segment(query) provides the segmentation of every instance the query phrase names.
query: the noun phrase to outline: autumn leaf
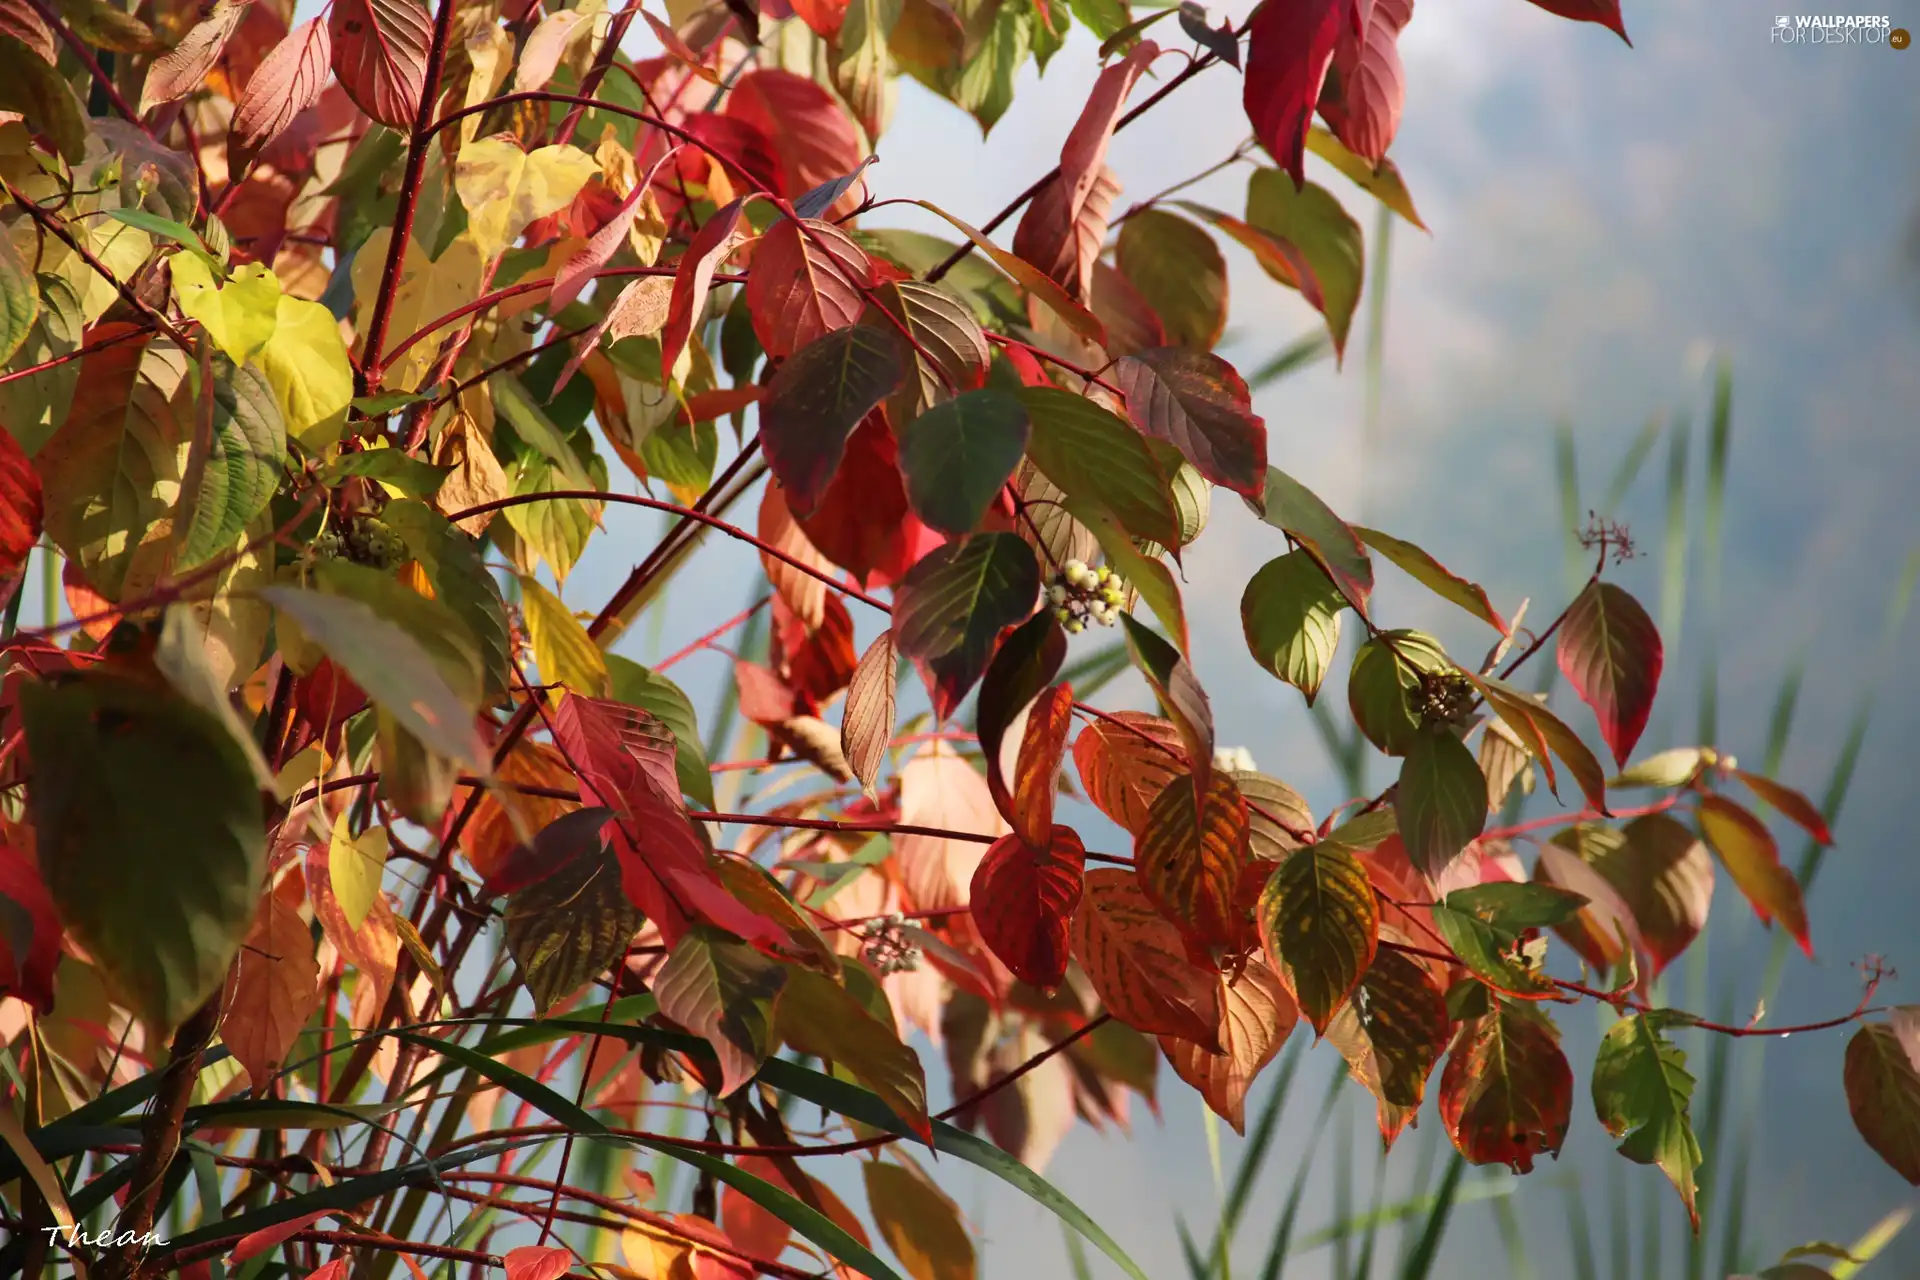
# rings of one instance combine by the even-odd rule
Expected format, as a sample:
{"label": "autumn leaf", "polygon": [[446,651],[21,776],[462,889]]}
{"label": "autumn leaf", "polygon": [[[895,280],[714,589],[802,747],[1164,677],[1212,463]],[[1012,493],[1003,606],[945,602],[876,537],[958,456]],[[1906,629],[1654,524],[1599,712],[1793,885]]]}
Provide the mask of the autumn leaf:
{"label": "autumn leaf", "polygon": [[898,663],[892,632],[889,628],[874,639],[859,661],[848,689],[841,731],[841,752],[870,800],[876,798],[876,783],[896,721]]}
{"label": "autumn leaf", "polygon": [[1085,875],[1083,904],[1073,917],[1072,951],[1108,1012],[1134,1029],[1147,1034],[1175,1036],[1213,1050],[1219,1049],[1220,991],[1217,975],[1192,963],[1179,930],[1152,906],[1131,871],[1102,867]]}
{"label": "autumn leaf", "polygon": [[1397,47],[1399,35],[1412,16],[1413,0],[1372,0],[1371,4],[1361,4],[1362,30],[1343,29],[1319,97],[1319,110],[1340,142],[1356,155],[1376,165],[1383,161],[1398,129],[1405,95],[1404,73]]}
{"label": "autumn leaf", "polygon": [[1615,32],[1631,47],[1632,43],[1625,32],[1620,0],[1531,0],[1535,5],[1555,15],[1573,20],[1600,24]]}
{"label": "autumn leaf", "polygon": [[902,1042],[890,1022],[875,1018],[847,988],[813,971],[785,969],[785,984],[777,1002],[775,1018],[780,1037],[799,1051],[834,1062],[872,1090],[900,1119],[925,1138],[931,1135],[923,1070],[916,1054]]}
{"label": "autumn leaf", "polygon": [[1440,1116],[1458,1151],[1473,1164],[1506,1164],[1518,1173],[1528,1173],[1539,1154],[1558,1155],[1569,1125],[1573,1079],[1556,1030],[1544,1015],[1527,1006],[1497,1000],[1494,1010],[1460,1025],[1441,1081]]}
{"label": "autumn leaf", "polygon": [[966,906],[975,872],[990,844],[1009,830],[994,806],[983,776],[943,741],[916,751],[900,772],[900,820],[904,825],[971,834],[983,839],[967,840],[912,832],[894,836],[894,860],[904,890],[914,906],[925,911]]}
{"label": "autumn leaf", "polygon": [[154,59],[148,69],[137,110],[142,116],[155,106],[180,99],[200,88],[208,72],[220,58],[230,37],[246,13],[247,5],[233,0],[217,0],[210,12],[190,29],[171,50]]}
{"label": "autumn leaf", "polygon": [[1355,527],[1353,531],[1365,544],[1434,593],[1492,626],[1504,636],[1510,631],[1507,622],[1492,607],[1484,588],[1454,575],[1426,552],[1413,544],[1372,529]]}
{"label": "autumn leaf", "polygon": [[1617,846],[1604,850],[1592,864],[1628,906],[1646,949],[1649,973],[1656,976],[1686,949],[1705,927],[1713,890],[1714,872],[1707,846],[1696,834],[1669,814],[1657,813],[1636,818],[1622,829]]}
{"label": "autumn leaf", "polygon": [[1136,844],[1136,873],[1149,899],[1201,950],[1223,950],[1239,933],[1236,896],[1241,872],[1248,860],[1249,827],[1245,800],[1228,774],[1214,770],[1202,796],[1196,796],[1195,786],[1178,779],[1161,791],[1152,804]]}
{"label": "autumn leaf", "polygon": [[1228,312],[1228,279],[1225,261],[1217,244],[1204,229],[1176,215],[1156,207],[1133,211],[1120,228],[1115,253],[1118,268],[1162,323],[1168,341],[1200,351],[1210,351],[1223,334]]}
{"label": "autumn leaf", "polygon": [[1131,534],[1169,547],[1179,543],[1179,520],[1168,478],[1138,433],[1116,415],[1088,399],[1055,387],[1025,388],[1018,393],[1032,424],[1027,449],[1032,461],[1053,485],[1069,496],[1090,503]]}
{"label": "autumn leaf", "polygon": [[1379,910],[1369,878],[1351,852],[1336,843],[1324,842],[1295,851],[1274,870],[1261,896],[1257,916],[1261,939],[1276,969],[1289,984],[1302,1012],[1322,1036],[1334,1015],[1343,1007],[1373,961],[1378,940]]}
{"label": "autumn leaf", "polygon": [[1170,442],[1208,480],[1257,500],[1265,493],[1267,466],[1267,434],[1264,420],[1252,412],[1248,386],[1230,365],[1210,353],[1164,346],[1121,358],[1114,367],[1111,378],[1124,395],[1130,419],[1145,435]]}
{"label": "autumn leaf", "polygon": [[1910,1183],[1920,1187],[1920,1061],[1888,1023],[1870,1023],[1857,1029],[1846,1047],[1843,1078],[1850,1114],[1860,1135],[1885,1162]]}
{"label": "autumn leaf", "polygon": [[897,589],[893,627],[899,651],[923,666],[932,687],[936,715],[945,720],[985,671],[992,645],[1002,629],[1026,619],[1034,610],[1040,586],[1038,568],[1031,547],[1012,533],[981,533],[963,543],[949,543],[924,556],[907,574]]}
{"label": "autumn leaf", "polygon": [[1250,23],[1244,82],[1243,104],[1255,136],[1297,184],[1303,181],[1305,140],[1311,119],[1349,11],[1347,0],[1305,0],[1296,4],[1269,3],[1257,7]]}
{"label": "autumn leaf", "polygon": [[1201,1093],[1208,1106],[1241,1134],[1245,1133],[1245,1099],[1255,1077],[1278,1053],[1300,1015],[1291,995],[1272,969],[1256,955],[1236,977],[1221,975],[1221,1019],[1217,1038],[1224,1051],[1217,1054],[1190,1042],[1162,1034],[1159,1045],[1175,1072]]}
{"label": "autumn leaf", "polygon": [[718,1096],[729,1096],[747,1082],[772,1049],[772,1004],[790,978],[800,975],[760,955],[756,951],[707,926],[696,926],[677,941],[651,986],[663,1014],[709,1042],[722,1068]]}
{"label": "autumn leaf", "polygon": [[1172,778],[1185,775],[1179,731],[1172,722],[1138,712],[1124,711],[1104,714],[1088,722],[1076,737],[1073,752],[1077,771],[1092,803],[1136,838],[1143,832],[1151,805]]}
{"label": "autumn leaf", "polygon": [[1272,238],[1287,250],[1285,261],[1256,254],[1263,267],[1280,282],[1294,288],[1323,315],[1338,358],[1342,357],[1363,282],[1365,251],[1360,226],[1329,191],[1311,182],[1301,186],[1278,170],[1258,169],[1249,180],[1245,222],[1255,231]]}
{"label": "autumn leaf", "polygon": [[277,277],[263,264],[250,264],[237,268],[225,284],[216,283],[205,260],[193,253],[180,253],[170,259],[176,298],[183,313],[200,322],[214,342],[237,364],[245,364],[268,344],[276,327],[281,290]]}
{"label": "autumn leaf", "polygon": [[824,221],[783,219],[762,236],[755,249],[745,293],[755,333],[769,356],[784,359],[827,333],[856,324],[867,306],[867,291],[875,282],[874,266],[865,253],[841,228]]}
{"label": "autumn leaf", "polygon": [[0,580],[8,579],[21,568],[40,539],[42,530],[43,502],[41,480],[11,431],[0,431]]}
{"label": "autumn leaf", "polygon": [[[531,223],[566,207],[599,169],[590,155],[570,145],[545,146],[528,153],[506,135],[475,140],[461,149],[454,171],[454,185],[468,213],[468,230],[484,258],[492,259],[514,243]],[[404,0],[387,0],[398,5]]]}
{"label": "autumn leaf", "polygon": [[1813,953],[1801,887],[1791,871],[1780,862],[1778,847],[1765,825],[1749,811],[1723,796],[1711,794],[1700,799],[1699,817],[1702,836],[1764,924],[1778,919],[1810,958]]}
{"label": "autumn leaf", "polygon": [[[299,917],[297,893],[269,892],[262,897],[252,925],[235,959],[227,981],[221,1039],[246,1071],[252,1088],[264,1095],[320,999],[320,978],[308,925]],[[302,888],[296,876],[292,888]]]}
{"label": "autumn leaf", "polygon": [[561,1280],[571,1269],[574,1255],[570,1249],[535,1246],[525,1246],[509,1250],[502,1260],[508,1280]]}
{"label": "autumn leaf", "polygon": [[1053,815],[1060,768],[1072,723],[1073,693],[1070,685],[1056,685],[1039,695],[1027,710],[1024,729],[1016,754],[1012,800],[1005,815],[1016,832],[1033,845],[1044,845],[1053,829]]}
{"label": "autumn leaf", "polygon": [[858,325],[825,333],[785,361],[774,375],[760,409],[762,448],[772,472],[784,488],[790,509],[803,520],[819,509],[857,426],[901,381],[906,373],[896,344],[877,327]]}
{"label": "autumn leaf", "polygon": [[423,92],[433,17],[419,0],[337,0],[328,19],[333,46],[333,66],[343,89],[364,112],[378,122],[403,131],[412,129]]}
{"label": "autumn leaf", "polygon": [[968,902],[982,940],[1016,977],[1041,991],[1052,991],[1065,979],[1069,957],[1069,927],[1081,900],[1085,853],[1079,837],[1071,828],[1055,825],[1044,843],[1031,843],[1015,832],[1002,837],[989,848],[974,873]]}
{"label": "autumn leaf", "polygon": [[1556,652],[1558,666],[1582,699],[1594,710],[1604,737],[1618,765],[1623,767],[1649,720],[1663,665],[1663,646],[1653,620],[1630,594],[1610,583],[1595,581],[1571,605],[1560,629]]}
{"label": "autumn leaf", "polygon": [[[230,127],[232,142],[242,159],[262,152],[288,129],[297,117],[317,102],[325,88],[334,50],[329,22],[316,17],[290,32],[264,59],[246,82],[246,89],[235,108]],[[247,6],[235,4],[234,10],[244,16]]]}
{"label": "autumn leaf", "polygon": [[607,698],[611,692],[611,677],[604,654],[588,635],[585,628],[560,599],[530,575],[520,575],[520,583],[523,618],[529,643],[543,681],[590,697]]}
{"label": "autumn leaf", "polygon": [[1365,616],[1374,582],[1371,563],[1359,536],[1314,493],[1278,467],[1268,467],[1265,490],[1258,503],[1250,503],[1266,522],[1292,537],[1321,564],[1355,611]]}

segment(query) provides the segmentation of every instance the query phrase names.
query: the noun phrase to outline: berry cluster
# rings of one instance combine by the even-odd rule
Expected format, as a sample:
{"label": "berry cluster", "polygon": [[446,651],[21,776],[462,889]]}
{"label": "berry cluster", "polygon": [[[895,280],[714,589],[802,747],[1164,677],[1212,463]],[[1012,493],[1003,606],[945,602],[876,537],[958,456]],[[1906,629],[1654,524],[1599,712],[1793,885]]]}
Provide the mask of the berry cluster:
{"label": "berry cluster", "polygon": [[352,518],[345,533],[330,531],[320,534],[312,543],[312,554],[316,560],[326,560],[344,556],[352,562],[383,570],[391,569],[408,559],[409,554],[403,540],[383,521],[371,516],[361,515]]}
{"label": "berry cluster", "polygon": [[1457,672],[1427,672],[1421,674],[1419,687],[1412,700],[1415,712],[1429,725],[1457,725],[1465,723],[1470,715],[1478,693],[1472,681]]}
{"label": "berry cluster", "polygon": [[870,922],[863,934],[864,944],[861,957],[881,977],[897,972],[910,972],[918,969],[922,959],[921,949],[903,932],[906,922],[904,916],[893,914],[880,917]]}
{"label": "berry cluster", "polygon": [[1105,565],[1095,570],[1076,558],[1067,561],[1048,589],[1048,600],[1054,616],[1069,634],[1079,634],[1089,619],[1103,626],[1111,626],[1118,619],[1125,597],[1123,580]]}

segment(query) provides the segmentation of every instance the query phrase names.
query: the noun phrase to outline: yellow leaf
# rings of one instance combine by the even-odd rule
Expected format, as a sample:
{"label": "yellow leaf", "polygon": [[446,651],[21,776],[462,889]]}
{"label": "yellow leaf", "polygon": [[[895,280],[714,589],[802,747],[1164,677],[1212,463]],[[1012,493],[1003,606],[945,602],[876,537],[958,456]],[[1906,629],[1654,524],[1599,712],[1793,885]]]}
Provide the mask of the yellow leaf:
{"label": "yellow leaf", "polygon": [[183,312],[203,326],[216,344],[237,364],[244,364],[260,353],[274,336],[282,297],[279,281],[265,264],[254,263],[236,268],[225,285],[216,284],[210,267],[197,254],[181,253],[171,259],[175,295]]}
{"label": "yellow leaf", "polygon": [[[488,22],[466,39],[466,48],[471,68],[462,106],[471,107],[500,94],[510,72],[514,49],[513,41],[505,29],[493,22]],[[475,137],[483,113],[476,113],[459,120],[460,139],[463,147]]]}
{"label": "yellow leaf", "polygon": [[266,375],[285,422],[287,434],[310,452],[319,453],[338,440],[343,433],[353,392],[353,377],[346,347],[333,314],[320,304],[283,296],[278,301],[276,325],[257,362]]}
{"label": "yellow leaf", "polygon": [[[417,330],[477,299],[484,268],[483,253],[471,234],[461,234],[433,261],[415,238],[408,246],[391,310],[384,354],[390,353]],[[352,273],[357,305],[355,329],[365,335],[379,290],[391,234],[388,228],[376,229],[355,256]],[[428,371],[441,342],[430,335],[411,345],[383,370],[382,389],[390,391],[415,390]]]}
{"label": "yellow leaf", "polygon": [[566,207],[599,168],[591,156],[570,145],[542,147],[528,154],[507,137],[498,135],[467,144],[456,162],[454,184],[469,215],[469,232],[488,259],[510,246],[532,222]]}
{"label": "yellow leaf", "polygon": [[334,896],[350,927],[357,930],[365,921],[378,893],[389,845],[387,833],[384,827],[370,827],[355,839],[348,830],[347,815],[344,811],[334,820],[329,845],[328,863]]}
{"label": "yellow leaf", "polygon": [[522,576],[523,609],[528,636],[542,680],[590,697],[611,697],[611,678],[603,654],[588,635],[584,627],[559,599],[532,577]]}
{"label": "yellow leaf", "polygon": [[974,1280],[978,1273],[974,1246],[956,1204],[903,1154],[895,1154],[900,1163],[873,1161],[862,1165],[870,1207],[881,1234],[913,1280]]}

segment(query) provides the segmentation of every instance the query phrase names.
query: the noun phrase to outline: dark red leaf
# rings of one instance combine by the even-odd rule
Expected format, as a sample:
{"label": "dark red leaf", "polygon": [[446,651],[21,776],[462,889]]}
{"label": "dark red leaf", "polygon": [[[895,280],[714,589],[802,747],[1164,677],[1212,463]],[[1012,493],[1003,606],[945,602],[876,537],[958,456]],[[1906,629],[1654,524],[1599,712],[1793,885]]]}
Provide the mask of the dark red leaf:
{"label": "dark red leaf", "polygon": [[1053,990],[1064,979],[1069,957],[1069,927],[1081,899],[1085,854],[1081,840],[1070,827],[1054,826],[1044,844],[1028,844],[1017,832],[1002,837],[992,845],[974,873],[969,905],[976,928],[992,952],[1020,980],[1043,991]]}
{"label": "dark red leaf", "polygon": [[1592,582],[1570,608],[1560,630],[1557,648],[1558,667],[1597,716],[1602,734],[1619,766],[1623,766],[1648,723],[1664,661],[1663,645],[1654,621],[1631,595],[1612,583]]}
{"label": "dark red leaf", "polygon": [[797,520],[812,546],[870,590],[897,580],[915,561],[945,540],[925,527],[911,511],[897,462],[897,444],[880,411],[868,414],[847,441],[844,456],[814,511]]}
{"label": "dark red leaf", "polygon": [[0,998],[16,996],[45,1016],[53,1007],[53,974],[59,960],[62,928],[49,892],[32,857],[9,846],[0,846]]}
{"label": "dark red leaf", "polygon": [[867,304],[864,290],[875,283],[872,261],[846,233],[829,222],[782,220],[763,236],[756,248],[745,294],[756,336],[769,356],[783,359],[833,330],[845,328],[858,321]]}
{"label": "dark red leaf", "polygon": [[1377,165],[1383,160],[1395,136],[1404,104],[1405,80],[1396,41],[1412,15],[1412,0],[1372,0],[1363,34],[1343,33],[1321,92],[1318,109],[1337,138],[1350,151]]}
{"label": "dark red leaf", "polygon": [[892,333],[872,325],[857,325],[824,333],[784,361],[771,380],[759,410],[762,448],[769,466],[785,490],[790,509],[803,520],[818,509],[859,424],[906,377],[905,365]]}
{"label": "dark red leaf", "polygon": [[774,634],[778,647],[773,661],[795,691],[817,704],[825,703],[851,682],[857,659],[853,645],[853,627],[849,611],[838,595],[825,597],[820,626],[808,627],[777,594],[773,602]]}
{"label": "dark red leaf", "polygon": [[[860,167],[862,156],[861,138],[852,120],[828,91],[814,81],[786,70],[768,68],[751,70],[737,80],[725,99],[724,114],[751,123],[771,142],[788,194],[805,192],[838,179]],[[849,190],[813,217],[835,217],[853,211],[859,196]],[[835,26],[844,4],[833,10]],[[795,9],[812,26],[805,9]]]}
{"label": "dark red leaf", "polygon": [[1007,634],[999,644],[983,676],[977,701],[976,732],[986,764],[988,785],[997,808],[1011,821],[1013,803],[1001,766],[1002,742],[1009,727],[1054,679],[1064,660],[1067,647],[1065,634],[1050,613],[1042,610]]}
{"label": "dark red leaf", "polygon": [[720,264],[737,243],[738,227],[744,205],[744,197],[727,205],[701,225],[678,264],[667,319],[660,335],[663,377],[671,383],[674,368],[691,333],[696,318],[703,313],[714,275]]}
{"label": "dark red leaf", "polygon": [[1264,0],[1251,21],[1242,101],[1256,137],[1298,184],[1304,182],[1304,150],[1311,119],[1343,28],[1350,28],[1352,0]]}
{"label": "dark red leaf", "polygon": [[1521,1174],[1530,1171],[1537,1154],[1558,1154],[1570,1123],[1573,1076],[1553,1025],[1530,1007],[1499,1000],[1494,1010],[1461,1025],[1441,1079],[1440,1112],[1442,1121],[1460,1153],[1474,1164],[1505,1164]]}

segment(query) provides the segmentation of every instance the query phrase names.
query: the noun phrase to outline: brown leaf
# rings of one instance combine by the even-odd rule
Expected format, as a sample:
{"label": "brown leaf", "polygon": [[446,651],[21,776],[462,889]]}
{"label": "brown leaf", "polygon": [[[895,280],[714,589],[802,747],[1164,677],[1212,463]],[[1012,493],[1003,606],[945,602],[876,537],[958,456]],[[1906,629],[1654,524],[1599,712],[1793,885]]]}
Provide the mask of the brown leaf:
{"label": "brown leaf", "polygon": [[1638,929],[1648,958],[1647,973],[1654,977],[1683,952],[1706,926],[1714,885],[1714,865],[1705,845],[1691,830],[1666,813],[1657,813],[1634,819],[1622,831],[1618,847],[1605,850],[1593,859],[1594,866],[1625,902]]}
{"label": "brown leaf", "polygon": [[1154,908],[1131,873],[1117,868],[1101,868],[1085,875],[1083,903],[1073,919],[1072,950],[1108,1012],[1142,1033],[1174,1036],[1215,1049],[1220,1017],[1220,991],[1216,976],[1188,960],[1186,945],[1177,928]]}
{"label": "brown leaf", "polygon": [[[508,497],[513,490],[488,440],[465,411],[457,411],[442,429],[434,454],[434,464],[448,470],[432,501],[435,508],[447,515]],[[458,521],[458,528],[478,538],[497,513],[490,511]]]}
{"label": "brown leaf", "polygon": [[252,926],[231,968],[225,993],[221,1039],[247,1073],[254,1092],[263,1096],[318,1002],[320,977],[309,929],[296,910],[302,883],[296,872],[280,889],[263,896]]}
{"label": "brown leaf", "polygon": [[1844,1081],[1850,1114],[1862,1138],[1886,1163],[1910,1183],[1920,1187],[1920,1066],[1889,1025],[1875,1023],[1862,1026],[1847,1044],[1844,1065]]}
{"label": "brown leaf", "polygon": [[482,879],[492,876],[503,864],[510,853],[523,841],[561,817],[582,807],[578,801],[527,794],[514,788],[522,786],[570,790],[578,785],[562,757],[552,746],[522,738],[496,769],[494,778],[503,785],[484,792],[472,817],[461,833],[460,847]]}
{"label": "brown leaf", "polygon": [[675,367],[697,320],[704,311],[714,275],[723,261],[741,241],[739,226],[745,200],[736,200],[718,211],[700,226],[679,262],[674,280],[668,315],[661,332],[662,370],[666,381],[673,381]]}
{"label": "brown leaf", "polygon": [[[1037,1173],[1042,1172],[1074,1122],[1072,1073],[1063,1056],[1057,1054],[1019,1077],[1011,1086],[999,1089],[981,1104],[980,1110],[990,1137],[1014,1158]],[[1045,1040],[1032,1025],[1025,1025],[1017,1036],[997,1046],[988,1059],[988,1077],[996,1078],[1017,1069],[1048,1046]]]}
{"label": "brown leaf", "polygon": [[1217,1036],[1225,1052],[1215,1053],[1191,1042],[1163,1035],[1158,1040],[1173,1070],[1203,1095],[1209,1107],[1241,1134],[1245,1134],[1245,1099],[1255,1077],[1277,1054],[1300,1016],[1291,994],[1266,962],[1256,955],[1235,979],[1222,974],[1221,1017]]}
{"label": "brown leaf", "polygon": [[0,0],[0,33],[17,39],[50,66],[57,65],[58,55],[52,31],[28,0]]}
{"label": "brown leaf", "polygon": [[[830,574],[835,567],[812,543],[794,519],[785,497],[784,488],[770,481],[763,492],[757,533],[761,543],[780,551],[793,560]],[[794,612],[809,626],[818,626],[824,614],[827,585],[822,578],[803,572],[787,561],[761,550],[760,559],[771,584]]]}
{"label": "brown leaf", "polygon": [[1013,252],[1060,285],[1072,299],[1085,300],[1091,295],[1093,269],[1106,237],[1112,204],[1122,187],[1111,169],[1102,164],[1076,202],[1076,191],[1063,176],[1051,180],[1034,196],[1016,230],[1012,244]]}
{"label": "brown leaf", "polygon": [[327,23],[334,43],[333,66],[343,88],[359,107],[375,120],[394,128],[410,132],[421,101],[433,17],[419,0],[336,0]]}
{"label": "brown leaf", "polygon": [[893,734],[896,716],[898,662],[890,628],[878,635],[860,659],[847,693],[841,732],[841,752],[869,800],[877,802],[876,780]]}

